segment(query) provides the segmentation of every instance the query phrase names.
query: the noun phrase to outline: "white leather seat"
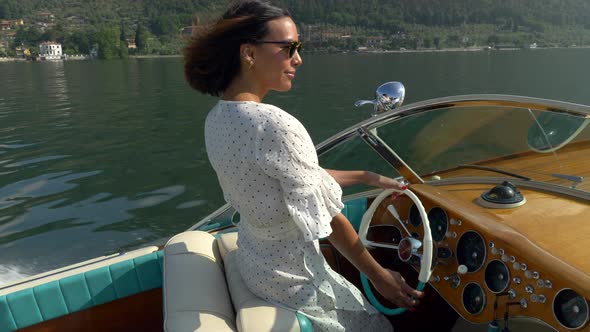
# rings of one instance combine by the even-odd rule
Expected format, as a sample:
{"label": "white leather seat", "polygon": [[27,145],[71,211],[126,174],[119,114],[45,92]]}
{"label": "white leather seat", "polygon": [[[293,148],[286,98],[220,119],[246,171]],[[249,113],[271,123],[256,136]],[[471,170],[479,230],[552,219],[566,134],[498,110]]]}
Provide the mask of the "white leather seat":
{"label": "white leather seat", "polygon": [[227,281],[236,313],[236,324],[239,331],[254,331],[295,332],[301,331],[300,325],[295,313],[289,310],[275,306],[257,297],[252,293],[248,289],[241,277],[237,268],[235,251],[237,248],[237,233],[232,233],[222,234],[218,241],[220,252],[225,263]]}
{"label": "white leather seat", "polygon": [[281,332],[300,332],[302,327],[295,312],[271,304],[257,297],[249,291],[240,276],[236,266],[237,233],[222,234],[217,240],[210,234],[198,231],[189,231],[175,236],[166,243],[164,258],[164,278],[163,282],[165,314],[164,327],[166,331],[221,331],[262,332],[266,331]]}
{"label": "white leather seat", "polygon": [[165,331],[237,331],[235,324],[235,315],[231,303],[225,280],[223,265],[215,238],[208,233],[196,231],[178,234],[169,240],[164,249],[164,266],[163,281],[164,307],[165,311],[164,326]]}

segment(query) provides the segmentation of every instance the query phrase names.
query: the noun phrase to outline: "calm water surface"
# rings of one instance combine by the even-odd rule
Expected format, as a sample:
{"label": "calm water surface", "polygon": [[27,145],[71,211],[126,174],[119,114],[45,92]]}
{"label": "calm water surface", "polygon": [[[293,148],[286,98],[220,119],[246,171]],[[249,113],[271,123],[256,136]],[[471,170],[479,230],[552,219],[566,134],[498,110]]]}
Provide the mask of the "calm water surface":
{"label": "calm water surface", "polygon": [[[171,236],[186,229],[224,203],[215,174],[208,163],[204,147],[203,122],[207,112],[217,101],[191,90],[183,79],[181,58],[133,59],[125,61],[100,61],[21,63],[0,63],[0,284],[12,280],[101,255],[151,244],[162,244]],[[280,106],[302,120],[316,143],[366,118],[367,111],[351,107],[355,100],[372,98],[374,89],[383,82],[394,80],[403,82],[407,91],[406,104],[424,99],[471,93],[495,93],[524,95],[589,104],[590,50],[533,50],[527,51],[426,53],[347,55],[305,55],[292,92],[269,95],[265,101]]]}

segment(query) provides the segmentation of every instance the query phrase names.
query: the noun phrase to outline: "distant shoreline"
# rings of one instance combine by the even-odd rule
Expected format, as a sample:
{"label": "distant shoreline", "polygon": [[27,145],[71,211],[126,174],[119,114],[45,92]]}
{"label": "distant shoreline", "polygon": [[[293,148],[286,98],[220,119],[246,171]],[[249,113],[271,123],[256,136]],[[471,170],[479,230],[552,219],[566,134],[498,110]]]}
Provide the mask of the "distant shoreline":
{"label": "distant shoreline", "polygon": [[[528,50],[532,51],[537,50],[560,49],[590,49],[590,45],[588,46],[560,47],[547,47],[525,48],[508,47],[504,48],[466,47],[468,48],[444,48],[438,49],[434,48],[424,49],[383,50],[373,50],[347,51],[329,52],[322,50],[312,51],[308,54],[389,54],[418,53],[434,53],[457,52],[471,52],[486,51],[490,52],[501,51],[511,51]],[[130,59],[140,59],[163,58],[178,58],[184,56],[181,54],[175,54],[173,55],[131,55],[127,57]],[[0,63],[5,62],[25,62],[30,60],[22,58],[0,57]],[[77,57],[62,61],[81,60],[94,60],[86,57]]]}

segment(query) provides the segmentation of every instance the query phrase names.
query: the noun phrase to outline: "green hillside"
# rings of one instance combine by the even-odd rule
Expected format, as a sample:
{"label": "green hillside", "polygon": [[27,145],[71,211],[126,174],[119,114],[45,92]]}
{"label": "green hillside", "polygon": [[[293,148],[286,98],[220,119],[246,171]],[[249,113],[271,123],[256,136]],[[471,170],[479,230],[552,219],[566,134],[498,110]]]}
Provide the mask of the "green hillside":
{"label": "green hillside", "polygon": [[[288,7],[300,26],[302,36],[306,42],[306,50],[356,50],[360,47],[371,49],[478,47],[489,45],[508,47],[525,47],[533,43],[545,47],[590,45],[590,2],[582,0],[353,0],[276,0],[276,4]],[[102,58],[126,56],[128,52],[140,54],[177,54],[183,45],[182,32],[186,34],[195,19],[206,21],[221,13],[227,5],[228,1],[198,0],[0,0],[0,21],[23,19],[24,25],[12,25],[0,32],[0,52],[10,53],[18,45],[35,48],[39,42],[51,40],[60,42],[68,54],[87,53],[96,44]],[[127,49],[129,39],[135,39],[138,49]]]}

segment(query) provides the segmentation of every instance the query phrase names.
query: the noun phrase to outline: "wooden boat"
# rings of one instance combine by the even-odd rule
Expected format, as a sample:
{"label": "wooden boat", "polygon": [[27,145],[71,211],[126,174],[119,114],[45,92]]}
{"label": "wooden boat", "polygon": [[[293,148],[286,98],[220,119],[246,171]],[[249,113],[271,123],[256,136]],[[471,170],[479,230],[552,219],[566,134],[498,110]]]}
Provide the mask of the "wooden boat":
{"label": "wooden boat", "polygon": [[[419,286],[418,277],[424,279],[426,295],[416,312],[407,312],[390,319],[397,330],[468,331],[493,331],[506,326],[513,331],[589,331],[590,267],[590,183],[586,179],[590,174],[590,107],[562,102],[515,96],[493,95],[470,95],[435,99],[398,107],[404,97],[390,98],[397,85],[385,84],[377,92],[375,116],[335,135],[317,146],[321,165],[327,168],[371,170],[407,181],[417,201],[405,194],[394,200],[377,190],[359,186],[344,191],[346,206],[343,210],[375,257],[384,265],[402,272],[409,283]],[[235,249],[239,215],[227,204],[199,222],[186,232],[174,236],[166,246],[155,246],[99,258],[35,276],[0,287],[0,331],[22,330],[27,331],[107,330],[112,331],[216,331],[313,331],[309,321],[304,315],[258,299],[246,289],[233,264],[231,251]],[[322,252],[331,266],[361,288],[359,273],[325,241],[321,241]]]}

